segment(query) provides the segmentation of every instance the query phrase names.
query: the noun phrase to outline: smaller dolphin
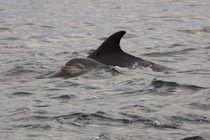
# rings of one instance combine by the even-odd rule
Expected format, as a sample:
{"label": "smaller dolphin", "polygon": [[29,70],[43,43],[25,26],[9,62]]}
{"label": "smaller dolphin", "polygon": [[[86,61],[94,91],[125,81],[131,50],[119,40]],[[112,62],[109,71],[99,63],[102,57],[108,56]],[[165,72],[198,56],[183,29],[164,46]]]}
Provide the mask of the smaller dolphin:
{"label": "smaller dolphin", "polygon": [[99,66],[100,66],[104,65],[102,64],[101,63],[89,58],[76,58],[69,60],[65,65],[61,66],[60,71],[57,72],[50,75],[49,77],[51,78],[62,77],[66,77],[66,78],[70,77],[74,77],[80,75],[93,69]]}
{"label": "smaller dolphin", "polygon": [[123,67],[130,68],[137,68],[148,67],[157,72],[166,72],[167,70],[167,68],[165,67],[143,59],[129,54],[123,51],[120,46],[120,42],[121,38],[127,33],[124,31],[119,31],[113,34],[104,41],[95,51],[90,54],[89,54],[88,58],[94,59],[95,60],[99,62],[107,65]]}

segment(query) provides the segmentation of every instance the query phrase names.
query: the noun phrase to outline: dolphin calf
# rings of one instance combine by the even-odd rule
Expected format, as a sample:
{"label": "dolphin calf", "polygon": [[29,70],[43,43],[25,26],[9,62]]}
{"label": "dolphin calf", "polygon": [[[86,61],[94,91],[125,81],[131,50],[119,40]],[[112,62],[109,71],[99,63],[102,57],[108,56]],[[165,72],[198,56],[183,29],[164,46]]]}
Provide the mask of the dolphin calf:
{"label": "dolphin calf", "polygon": [[76,58],[69,60],[65,65],[61,66],[61,67],[59,71],[54,73],[49,76],[49,78],[64,77],[68,78],[69,77],[74,77],[80,75],[93,69],[100,66],[103,66],[103,64],[99,62],[96,61],[96,60],[88,58]]}
{"label": "dolphin calf", "polygon": [[119,31],[113,34],[109,37],[93,52],[89,54],[88,58],[94,59],[95,60],[99,62],[107,65],[123,67],[130,68],[137,68],[148,67],[152,69],[153,71],[160,72],[167,71],[167,68],[165,67],[143,59],[129,54],[123,51],[120,46],[120,42],[121,38],[127,33],[124,31]]}

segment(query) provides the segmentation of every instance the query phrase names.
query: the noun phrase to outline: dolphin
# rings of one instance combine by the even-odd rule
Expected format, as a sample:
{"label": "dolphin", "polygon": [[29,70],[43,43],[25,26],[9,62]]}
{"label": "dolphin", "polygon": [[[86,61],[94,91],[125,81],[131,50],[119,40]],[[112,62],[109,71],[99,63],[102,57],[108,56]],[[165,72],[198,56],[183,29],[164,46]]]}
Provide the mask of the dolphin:
{"label": "dolphin", "polygon": [[75,58],[68,61],[65,65],[61,66],[60,70],[57,72],[53,73],[49,76],[47,76],[51,78],[62,77],[66,77],[66,78],[70,77],[74,77],[82,74],[100,66],[107,66],[105,65],[112,66],[116,66],[130,68],[132,69],[137,68],[141,68],[146,67],[150,68],[154,71],[159,72],[167,72],[167,68],[161,65],[153,63],[154,62],[148,61],[143,59],[129,54],[123,51],[120,46],[120,42],[121,38],[127,33],[124,31],[118,31],[106,39],[97,49],[90,53],[89,54],[86,58]]}
{"label": "dolphin", "polygon": [[101,63],[96,61],[96,60],[88,58],[76,58],[69,60],[65,65],[61,66],[60,70],[57,72],[53,73],[48,76],[49,78],[66,77],[66,78],[78,76],[91,70],[100,66],[104,66],[105,65]]}
{"label": "dolphin", "polygon": [[113,34],[109,37],[94,51],[87,56],[87,58],[90,58],[95,60],[99,62],[107,65],[123,67],[134,69],[135,68],[140,68],[147,67],[151,69],[156,72],[166,72],[167,70],[167,68],[161,65],[153,63],[154,62],[148,61],[143,59],[129,54],[123,51],[120,46],[120,41],[122,37],[126,34],[126,31],[119,31]]}

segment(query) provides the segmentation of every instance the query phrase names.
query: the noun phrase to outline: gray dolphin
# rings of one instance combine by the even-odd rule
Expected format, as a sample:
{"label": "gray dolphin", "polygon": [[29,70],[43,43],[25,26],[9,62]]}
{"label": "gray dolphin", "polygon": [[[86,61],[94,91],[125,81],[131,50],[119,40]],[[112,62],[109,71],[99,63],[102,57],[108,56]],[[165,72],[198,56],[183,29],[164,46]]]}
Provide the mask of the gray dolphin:
{"label": "gray dolphin", "polygon": [[49,76],[51,78],[62,77],[66,77],[66,78],[70,77],[74,77],[80,75],[93,69],[100,66],[101,66],[105,65],[101,63],[96,61],[96,60],[88,58],[76,58],[69,60],[65,65],[61,66],[61,67],[59,71],[54,73]]}
{"label": "gray dolphin", "polygon": [[90,54],[89,54],[88,58],[94,59],[95,60],[99,62],[107,65],[123,67],[130,68],[137,68],[148,67],[157,72],[166,72],[167,70],[167,68],[165,67],[143,59],[129,54],[123,51],[120,46],[120,42],[121,38],[127,33],[124,31],[119,31],[113,34],[104,41],[95,51]]}

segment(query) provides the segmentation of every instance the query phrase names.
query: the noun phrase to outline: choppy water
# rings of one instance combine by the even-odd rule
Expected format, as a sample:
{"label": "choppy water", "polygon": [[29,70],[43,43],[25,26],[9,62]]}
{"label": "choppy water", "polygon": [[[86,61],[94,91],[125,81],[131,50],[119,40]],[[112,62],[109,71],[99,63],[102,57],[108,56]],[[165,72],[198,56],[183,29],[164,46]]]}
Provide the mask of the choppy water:
{"label": "choppy water", "polygon": [[[210,139],[210,9],[210,1],[206,0],[129,0],[99,1],[89,0],[85,1],[77,0],[0,0],[0,91],[1,95],[0,102],[0,139],[47,139],[102,140],[145,140],[149,139],[160,140],[173,140],[191,137],[199,139]],[[104,38],[119,30],[126,30],[127,32],[121,43],[123,50],[132,54],[168,67],[174,70],[167,74],[156,72],[146,69],[139,69],[133,70],[116,67],[103,69],[97,69],[77,77],[67,79],[57,78],[36,78],[41,75],[58,70],[60,65],[75,57],[86,57],[89,51],[98,47]]]}

